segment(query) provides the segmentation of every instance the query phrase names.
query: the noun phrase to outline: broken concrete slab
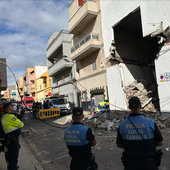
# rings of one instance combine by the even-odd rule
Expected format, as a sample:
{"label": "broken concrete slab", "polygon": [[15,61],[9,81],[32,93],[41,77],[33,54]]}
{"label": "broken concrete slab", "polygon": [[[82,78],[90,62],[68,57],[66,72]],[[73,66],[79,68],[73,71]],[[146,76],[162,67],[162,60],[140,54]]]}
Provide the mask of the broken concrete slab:
{"label": "broken concrete slab", "polygon": [[108,123],[100,123],[102,124],[98,126],[98,129],[107,129]]}

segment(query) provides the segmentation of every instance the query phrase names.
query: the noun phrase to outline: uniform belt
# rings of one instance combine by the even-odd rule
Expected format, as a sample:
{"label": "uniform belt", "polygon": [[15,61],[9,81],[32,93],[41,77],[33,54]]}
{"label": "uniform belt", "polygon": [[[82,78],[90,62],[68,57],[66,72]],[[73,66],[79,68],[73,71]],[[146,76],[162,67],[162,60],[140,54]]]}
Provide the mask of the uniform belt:
{"label": "uniform belt", "polygon": [[155,157],[151,156],[153,157],[136,157],[132,158],[130,157],[126,158],[129,160],[127,161],[133,162],[143,161],[141,162],[149,161],[154,161],[155,159]]}
{"label": "uniform belt", "polygon": [[74,158],[71,159],[74,161],[85,162],[93,160],[91,159],[93,158],[86,159]]}

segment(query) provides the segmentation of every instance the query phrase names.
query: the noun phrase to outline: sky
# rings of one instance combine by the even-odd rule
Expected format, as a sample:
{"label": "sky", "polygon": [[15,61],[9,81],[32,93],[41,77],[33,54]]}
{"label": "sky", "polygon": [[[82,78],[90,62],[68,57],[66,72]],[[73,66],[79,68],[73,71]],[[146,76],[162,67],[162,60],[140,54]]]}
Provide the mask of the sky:
{"label": "sky", "polygon": [[[20,76],[21,78],[25,72],[27,67],[33,67],[36,65],[46,65],[46,50],[48,46],[47,42],[51,34],[55,31],[59,32],[62,30],[68,30],[69,12],[68,7],[72,0],[19,0],[10,0],[12,1],[4,0],[0,0],[0,58],[6,58],[7,65],[11,68],[15,75],[18,81]],[[7,68],[7,77],[8,87],[15,85],[14,79],[12,75]]]}

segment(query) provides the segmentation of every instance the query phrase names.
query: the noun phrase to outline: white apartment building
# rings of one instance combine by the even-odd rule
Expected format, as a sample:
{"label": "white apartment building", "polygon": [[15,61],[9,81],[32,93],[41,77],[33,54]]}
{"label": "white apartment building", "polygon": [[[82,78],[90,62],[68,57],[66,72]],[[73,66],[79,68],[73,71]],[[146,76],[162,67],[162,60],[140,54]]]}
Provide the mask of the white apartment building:
{"label": "white apartment building", "polygon": [[[124,91],[125,86],[129,85],[137,79],[144,79],[148,81],[152,81],[154,85],[155,91],[157,91],[159,97],[160,111],[163,112],[170,112],[170,68],[170,56],[169,49],[170,51],[169,38],[163,48],[162,47],[166,38],[170,35],[168,33],[166,37],[164,33],[163,33],[170,23],[169,19],[170,13],[169,6],[170,8],[170,1],[159,1],[155,0],[151,1],[146,0],[142,1],[124,1],[100,0],[101,12],[101,22],[103,35],[104,51],[104,55],[106,59],[107,67],[107,76],[108,86],[109,102],[114,104],[116,101],[116,105],[126,110],[127,109],[126,98]],[[110,109],[114,111],[115,106],[111,104]]]}
{"label": "white apartment building", "polygon": [[70,102],[71,106],[72,107],[77,106],[77,90],[74,84],[75,77],[74,70],[74,64],[71,58],[71,35],[66,31],[62,30],[61,32],[53,32],[48,41],[47,56],[47,57],[48,76],[52,78],[52,95],[55,96],[63,96]]}

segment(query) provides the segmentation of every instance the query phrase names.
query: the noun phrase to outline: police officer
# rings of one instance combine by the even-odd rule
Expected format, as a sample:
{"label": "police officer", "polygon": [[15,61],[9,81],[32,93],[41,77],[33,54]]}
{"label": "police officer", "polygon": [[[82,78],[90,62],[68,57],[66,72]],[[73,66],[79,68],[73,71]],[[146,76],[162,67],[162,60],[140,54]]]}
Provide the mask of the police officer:
{"label": "police officer", "polygon": [[36,104],[37,103],[33,102],[32,110],[33,114],[33,119],[37,118],[36,117]]}
{"label": "police officer", "polygon": [[[17,167],[19,151],[20,146],[19,143],[19,136],[21,133],[21,128],[25,125],[13,114],[14,110],[14,107],[13,109],[12,103],[7,101],[8,102],[5,102],[3,106],[4,112],[4,113],[2,116],[1,123],[3,130],[5,133],[5,137],[7,142],[6,143],[7,148],[5,154],[5,156],[7,164],[8,170],[15,170],[19,167]],[[17,110],[14,112],[18,115],[21,113]]]}
{"label": "police officer", "polygon": [[[131,115],[130,113],[129,118],[127,118],[120,123],[118,130],[116,143],[118,148],[123,148],[124,150],[123,154],[122,161],[124,164],[125,170],[158,170],[158,167],[156,163],[155,156],[155,149],[154,151],[155,146],[159,146],[163,145],[163,139],[161,134],[158,128],[153,119],[147,118],[141,115],[140,112],[141,106],[140,101],[138,97],[132,97],[129,101],[129,108],[131,111]],[[143,135],[144,141],[142,138],[139,134]],[[137,132],[138,129],[139,133]],[[137,129],[134,128],[136,127]]]}
{"label": "police officer", "polygon": [[99,102],[99,104],[97,106],[97,112],[100,112],[98,113],[103,114],[109,105],[109,102],[102,101],[104,102]]}
{"label": "police officer", "polygon": [[76,107],[72,109],[73,115],[72,117],[73,123],[70,127],[66,129],[64,135],[64,139],[69,151],[69,154],[72,158],[70,166],[70,170],[95,170],[95,160],[92,159],[91,146],[95,146],[97,142],[95,137],[92,131],[89,127],[83,125],[82,123],[83,117],[84,119],[83,109],[79,107]]}

